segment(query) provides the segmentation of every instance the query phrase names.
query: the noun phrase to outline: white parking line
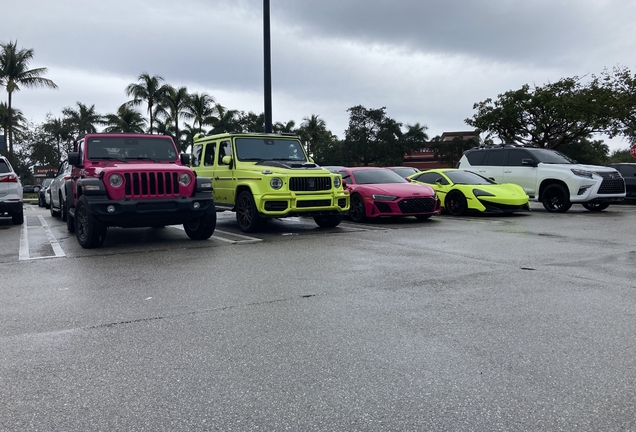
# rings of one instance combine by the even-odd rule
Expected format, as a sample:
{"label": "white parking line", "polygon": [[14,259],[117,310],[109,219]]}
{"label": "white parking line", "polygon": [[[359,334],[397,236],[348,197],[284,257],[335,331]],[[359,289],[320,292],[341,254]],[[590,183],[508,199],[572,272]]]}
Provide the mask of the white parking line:
{"label": "white parking line", "polygon": [[52,247],[56,257],[64,257],[65,254],[56,238],[54,236],[43,216],[38,215],[39,220],[44,228],[48,240]]}
{"label": "white parking line", "polygon": [[25,217],[22,225],[21,232],[20,241],[19,260],[31,260],[51,258],[58,258],[66,256],[62,248],[50,229],[42,215],[38,215],[38,219],[39,219],[46,235],[47,239],[51,246],[55,255],[34,257],[30,257],[30,249],[28,237],[29,226],[27,221],[29,219]]}
{"label": "white parking line", "polygon": [[27,218],[25,217],[21,228],[19,256],[19,260],[29,260],[29,248],[27,232],[28,225],[27,222]]}
{"label": "white parking line", "polygon": [[[251,237],[233,233],[223,231],[219,230],[215,230],[212,239],[218,240],[229,243],[234,244],[245,244],[261,242],[262,239]],[[236,240],[216,235],[219,233],[224,234],[228,236],[241,238],[245,240]],[[170,227],[178,229],[184,230],[183,225],[173,225]]]}

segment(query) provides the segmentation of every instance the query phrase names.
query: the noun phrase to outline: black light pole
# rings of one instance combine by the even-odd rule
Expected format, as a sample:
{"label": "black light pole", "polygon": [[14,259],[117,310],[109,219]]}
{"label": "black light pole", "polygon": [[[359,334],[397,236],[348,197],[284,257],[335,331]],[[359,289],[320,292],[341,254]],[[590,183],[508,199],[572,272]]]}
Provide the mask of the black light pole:
{"label": "black light pole", "polygon": [[271,85],[271,52],[270,29],[270,0],[263,0],[264,44],[264,111],[265,133],[272,133],[272,108]]}

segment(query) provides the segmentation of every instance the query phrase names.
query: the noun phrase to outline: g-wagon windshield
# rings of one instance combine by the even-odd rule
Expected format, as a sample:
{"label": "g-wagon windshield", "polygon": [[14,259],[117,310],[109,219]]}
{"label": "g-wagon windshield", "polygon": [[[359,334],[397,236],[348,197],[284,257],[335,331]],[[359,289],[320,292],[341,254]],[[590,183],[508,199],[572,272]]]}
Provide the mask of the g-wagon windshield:
{"label": "g-wagon windshield", "polygon": [[236,151],[238,160],[243,161],[283,160],[284,161],[306,161],[306,157],[302,147],[298,140],[288,139],[252,138],[236,138],[235,143]]}
{"label": "g-wagon windshield", "polygon": [[543,149],[532,149],[532,155],[536,158],[538,162],[542,163],[555,164],[570,164],[574,163],[574,161],[561,153],[553,150]]}
{"label": "g-wagon windshield", "polygon": [[173,161],[177,159],[177,154],[174,145],[170,139],[162,138],[141,138],[109,137],[89,138],[87,153],[90,160],[142,160],[147,159],[157,161]]}

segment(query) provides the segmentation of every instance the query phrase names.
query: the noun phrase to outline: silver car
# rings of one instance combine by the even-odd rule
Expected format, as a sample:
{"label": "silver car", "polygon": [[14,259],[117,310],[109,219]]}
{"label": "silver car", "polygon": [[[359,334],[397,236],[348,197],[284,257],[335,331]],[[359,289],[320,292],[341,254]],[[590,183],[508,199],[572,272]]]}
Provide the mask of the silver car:
{"label": "silver car", "polygon": [[60,216],[64,222],[67,220],[66,194],[65,185],[66,181],[70,179],[72,166],[65,159],[61,164],[55,177],[50,185],[50,212],[53,217]]}
{"label": "silver car", "polygon": [[11,216],[13,224],[20,225],[24,222],[23,207],[23,189],[19,177],[14,171],[7,158],[0,156],[0,216]]}

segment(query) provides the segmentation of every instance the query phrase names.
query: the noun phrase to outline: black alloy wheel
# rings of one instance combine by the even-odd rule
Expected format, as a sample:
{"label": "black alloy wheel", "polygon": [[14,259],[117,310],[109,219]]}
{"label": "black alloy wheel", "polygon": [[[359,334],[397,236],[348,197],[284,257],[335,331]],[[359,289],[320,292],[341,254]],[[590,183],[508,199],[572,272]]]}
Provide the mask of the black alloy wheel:
{"label": "black alloy wheel", "polygon": [[261,218],[258,213],[252,194],[248,191],[244,191],[240,193],[236,203],[236,217],[239,227],[243,232],[250,233],[256,232],[259,228],[261,224]]}
{"label": "black alloy wheel", "polygon": [[102,222],[97,219],[89,212],[85,197],[83,195],[78,201],[75,213],[75,230],[78,243],[85,249],[96,248],[102,246],[105,240],[107,228]]}
{"label": "black alloy wheel", "polygon": [[590,211],[595,212],[599,212],[604,210],[608,208],[610,204],[611,203],[582,203],[583,207]]}
{"label": "black alloy wheel", "polygon": [[364,201],[360,194],[353,194],[351,197],[349,215],[352,221],[357,222],[364,222],[366,218],[366,213]]}
{"label": "black alloy wheel", "polygon": [[569,195],[565,187],[559,184],[552,184],[547,186],[542,195],[542,202],[545,209],[549,212],[563,213],[568,211],[572,205],[569,199]]}
{"label": "black alloy wheel", "polygon": [[460,216],[465,214],[467,209],[467,202],[465,196],[460,192],[455,190],[447,194],[445,201],[445,208],[447,212],[451,215],[456,216]]}
{"label": "black alloy wheel", "polygon": [[193,217],[187,222],[183,224],[186,233],[191,240],[204,240],[208,239],[213,235],[216,225],[216,212],[214,208],[208,209],[202,216]]}

